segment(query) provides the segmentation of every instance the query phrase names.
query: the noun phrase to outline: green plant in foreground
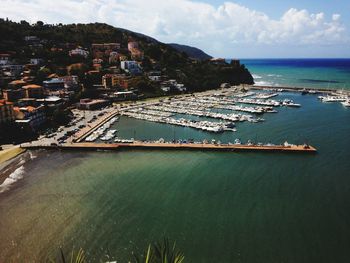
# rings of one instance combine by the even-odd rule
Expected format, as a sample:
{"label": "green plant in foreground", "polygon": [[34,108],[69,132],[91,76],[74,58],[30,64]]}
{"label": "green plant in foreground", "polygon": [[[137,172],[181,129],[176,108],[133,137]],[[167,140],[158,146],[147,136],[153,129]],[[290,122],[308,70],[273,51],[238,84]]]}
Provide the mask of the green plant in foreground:
{"label": "green plant in foreground", "polygon": [[136,256],[134,255],[136,262],[137,263],[182,263],[184,260],[184,254],[178,250],[176,248],[176,243],[175,243],[171,246],[169,245],[169,241],[165,238],[162,243],[157,243],[148,246],[147,252],[144,253],[141,259],[141,260]]}
{"label": "green plant in foreground", "polygon": [[[62,249],[60,249],[60,253],[61,263],[85,263],[87,262],[85,257],[85,253],[81,247],[76,255],[74,253],[74,249],[72,250],[69,261],[64,254]],[[53,260],[49,261],[52,263],[57,263]]]}
{"label": "green plant in foreground", "polygon": [[[135,259],[135,263],[184,263],[184,254],[176,248],[176,242],[171,246],[168,239],[164,238],[163,242],[159,242],[149,245],[147,250],[142,253],[141,257],[134,254],[133,255]],[[76,255],[74,252],[74,250],[71,252],[70,257],[66,257],[60,248],[60,261],[51,260],[50,263],[86,263],[87,261],[84,250],[80,249]]]}

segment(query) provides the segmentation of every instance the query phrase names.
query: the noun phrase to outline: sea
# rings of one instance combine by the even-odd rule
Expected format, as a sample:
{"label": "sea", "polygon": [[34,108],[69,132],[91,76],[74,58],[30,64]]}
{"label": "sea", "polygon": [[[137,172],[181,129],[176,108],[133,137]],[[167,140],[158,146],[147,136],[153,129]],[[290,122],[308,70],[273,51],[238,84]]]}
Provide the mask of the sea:
{"label": "sea", "polygon": [[[274,99],[288,98],[301,104],[301,108],[278,108],[278,113],[263,114],[264,123],[237,123],[237,131],[214,134],[187,128],[149,122],[123,117],[112,127],[118,130],[118,137],[142,139],[213,139],[228,142],[239,138],[243,141],[282,143],[286,141],[297,144],[308,143],[318,149],[318,154],[306,154],[153,150],[107,151],[94,152],[84,151],[35,151],[27,153],[26,161],[20,160],[11,177],[16,180],[0,193],[0,262],[45,262],[49,259],[60,259],[60,248],[66,255],[81,248],[85,250],[89,262],[135,262],[133,254],[140,255],[150,244],[168,238],[185,256],[185,262],[197,263],[228,262],[319,262],[348,262],[350,255],[350,110],[339,103],[322,103],[315,95],[284,92]],[[271,64],[271,60],[259,63],[255,60],[245,63],[253,73],[262,77],[261,81],[269,81],[268,75],[273,74],[287,76],[287,72],[316,72],[300,64],[291,70],[291,62],[286,66],[264,66]],[[333,81],[346,82],[345,78],[336,78],[341,70],[331,68],[329,75]],[[313,73],[302,79],[319,79],[327,74]],[[299,77],[292,74],[288,77],[296,82]]]}
{"label": "sea", "polygon": [[252,74],[256,85],[267,86],[278,86],[301,87],[336,89],[350,89],[350,59],[242,59],[241,63],[247,67]]}

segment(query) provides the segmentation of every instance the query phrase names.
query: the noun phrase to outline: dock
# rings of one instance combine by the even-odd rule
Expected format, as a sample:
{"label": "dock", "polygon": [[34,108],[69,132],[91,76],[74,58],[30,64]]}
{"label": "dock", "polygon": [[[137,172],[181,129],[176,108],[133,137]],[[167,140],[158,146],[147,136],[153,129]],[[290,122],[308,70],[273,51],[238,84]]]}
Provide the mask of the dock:
{"label": "dock", "polygon": [[174,143],[166,142],[162,143],[154,142],[146,142],[136,141],[132,143],[69,143],[57,145],[26,145],[22,148],[31,149],[45,149],[80,150],[124,150],[141,149],[150,150],[154,149],[159,150],[163,149],[170,150],[187,150],[210,151],[235,151],[233,152],[241,151],[264,152],[283,152],[306,153],[316,153],[317,149],[309,145],[266,145],[230,144],[222,144],[188,143]]}

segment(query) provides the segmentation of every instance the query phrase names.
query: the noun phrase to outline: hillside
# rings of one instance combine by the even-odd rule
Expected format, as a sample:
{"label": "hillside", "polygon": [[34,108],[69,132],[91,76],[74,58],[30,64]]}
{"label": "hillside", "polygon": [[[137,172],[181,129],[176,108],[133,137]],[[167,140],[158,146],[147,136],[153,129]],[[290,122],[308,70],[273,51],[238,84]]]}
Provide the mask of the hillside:
{"label": "hillside", "polygon": [[174,43],[170,43],[169,45],[176,49],[176,50],[180,52],[184,52],[191,58],[201,60],[207,60],[212,58],[213,57],[207,54],[203,51],[195,47],[188,46],[186,45],[182,45]]}
{"label": "hillside", "polygon": [[[55,24],[57,25],[46,24],[40,21],[34,24],[30,24],[24,20],[18,23],[7,20],[0,19],[0,53],[11,53],[13,57],[18,64],[27,64],[29,59],[40,57],[46,61],[46,66],[52,73],[67,74],[71,74],[65,71],[68,66],[73,63],[83,63],[86,65],[85,70],[92,69],[91,45],[94,43],[114,43],[116,42],[121,44],[121,53],[125,52],[126,56],[131,59],[127,54],[129,40],[137,41],[140,49],[144,53],[144,57],[140,63],[145,73],[154,70],[159,70],[169,78],[177,79],[186,85],[189,91],[194,91],[218,88],[221,83],[225,82],[233,84],[253,84],[253,79],[251,75],[244,65],[217,64],[211,63],[209,60],[201,61],[194,60],[189,57],[209,57],[205,53],[195,48],[182,46],[174,46],[162,43],[150,37],[124,29],[118,28],[102,23],[80,24]],[[67,55],[72,46],[79,46],[90,51],[89,57],[79,61],[73,59]],[[39,46],[31,46],[24,40],[26,36],[36,36],[41,40]],[[154,87],[150,87],[150,92],[154,91]],[[108,68],[102,69],[108,73]],[[177,50],[181,48],[182,52]]]}

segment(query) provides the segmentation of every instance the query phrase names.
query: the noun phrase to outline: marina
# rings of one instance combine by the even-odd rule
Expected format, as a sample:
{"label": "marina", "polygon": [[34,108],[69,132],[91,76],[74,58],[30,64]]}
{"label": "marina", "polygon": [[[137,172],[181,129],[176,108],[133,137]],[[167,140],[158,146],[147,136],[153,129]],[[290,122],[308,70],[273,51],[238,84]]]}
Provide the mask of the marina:
{"label": "marina", "polygon": [[[285,91],[276,91],[274,92],[269,89],[262,90],[241,92],[236,89],[232,88],[187,95],[182,95],[156,101],[151,101],[125,105],[111,112],[105,117],[101,117],[102,121],[97,119],[95,124],[84,129],[73,136],[73,140],[67,140],[68,143],[72,142],[77,143],[102,143],[114,144],[137,141],[134,138],[116,137],[118,127],[112,125],[118,121],[119,116],[136,119],[142,121],[152,122],[160,124],[164,124],[197,130],[208,133],[219,134],[227,132],[237,132],[241,124],[239,123],[262,123],[271,118],[262,118],[261,115],[273,113],[286,114],[284,109],[282,113],[276,109],[284,107],[289,108],[301,108],[302,104],[294,101]],[[349,96],[344,95],[340,96],[333,92],[332,93],[317,97],[322,101],[327,100],[334,102],[340,102],[347,108]],[[170,141],[174,143],[175,138]],[[227,140],[225,143],[230,144]]]}

